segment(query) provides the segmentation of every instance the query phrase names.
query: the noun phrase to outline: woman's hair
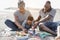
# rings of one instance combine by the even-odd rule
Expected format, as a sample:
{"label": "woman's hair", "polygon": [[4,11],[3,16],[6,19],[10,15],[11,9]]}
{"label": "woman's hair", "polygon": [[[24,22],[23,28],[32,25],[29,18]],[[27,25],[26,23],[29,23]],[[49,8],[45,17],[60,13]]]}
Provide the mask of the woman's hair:
{"label": "woman's hair", "polygon": [[27,20],[33,21],[34,19],[32,16],[28,16]]}
{"label": "woman's hair", "polygon": [[18,3],[18,8],[21,7],[25,7],[25,2],[23,1],[19,2]]}
{"label": "woman's hair", "polygon": [[[50,9],[45,12],[46,14],[46,12],[50,12],[52,9],[51,5],[50,8]],[[49,1],[45,2],[51,4],[51,2]],[[44,8],[41,10],[44,11]]]}

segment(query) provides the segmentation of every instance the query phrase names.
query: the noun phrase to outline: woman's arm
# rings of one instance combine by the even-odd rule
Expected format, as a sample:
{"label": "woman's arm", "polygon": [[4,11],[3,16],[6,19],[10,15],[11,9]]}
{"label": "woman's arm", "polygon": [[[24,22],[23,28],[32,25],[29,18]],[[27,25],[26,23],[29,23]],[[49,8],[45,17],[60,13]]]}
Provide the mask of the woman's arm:
{"label": "woman's arm", "polygon": [[19,27],[18,28],[23,30],[25,28],[23,28],[21,24],[20,26],[20,23],[18,21],[18,17],[14,15],[15,20],[15,24]]}

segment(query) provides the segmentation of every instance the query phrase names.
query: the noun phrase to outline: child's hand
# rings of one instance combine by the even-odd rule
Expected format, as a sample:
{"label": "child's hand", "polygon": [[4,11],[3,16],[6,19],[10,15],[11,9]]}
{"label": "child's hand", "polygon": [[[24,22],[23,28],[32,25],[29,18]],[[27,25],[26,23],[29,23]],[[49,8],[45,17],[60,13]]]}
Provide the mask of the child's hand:
{"label": "child's hand", "polygon": [[33,25],[31,29],[35,29],[35,27]]}
{"label": "child's hand", "polygon": [[31,30],[35,30],[34,26],[33,28],[32,26]]}

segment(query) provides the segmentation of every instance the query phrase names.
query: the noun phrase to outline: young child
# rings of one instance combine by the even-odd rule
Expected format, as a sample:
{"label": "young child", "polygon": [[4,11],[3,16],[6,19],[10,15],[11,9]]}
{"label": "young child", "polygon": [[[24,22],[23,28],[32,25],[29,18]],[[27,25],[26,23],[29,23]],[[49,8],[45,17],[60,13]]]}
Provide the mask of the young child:
{"label": "young child", "polygon": [[22,25],[26,30],[29,30],[31,27],[32,29],[33,21],[34,20],[32,16],[30,16],[27,18],[28,19],[24,21]]}

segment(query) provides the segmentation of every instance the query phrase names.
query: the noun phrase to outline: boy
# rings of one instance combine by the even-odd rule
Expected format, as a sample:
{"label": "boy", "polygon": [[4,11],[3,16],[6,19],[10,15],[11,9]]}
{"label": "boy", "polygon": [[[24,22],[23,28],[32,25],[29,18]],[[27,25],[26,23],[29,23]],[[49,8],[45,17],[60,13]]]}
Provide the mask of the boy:
{"label": "boy", "polygon": [[24,21],[22,25],[26,30],[30,30],[28,29],[32,28],[33,20],[34,20],[32,16],[28,16],[27,20]]}

